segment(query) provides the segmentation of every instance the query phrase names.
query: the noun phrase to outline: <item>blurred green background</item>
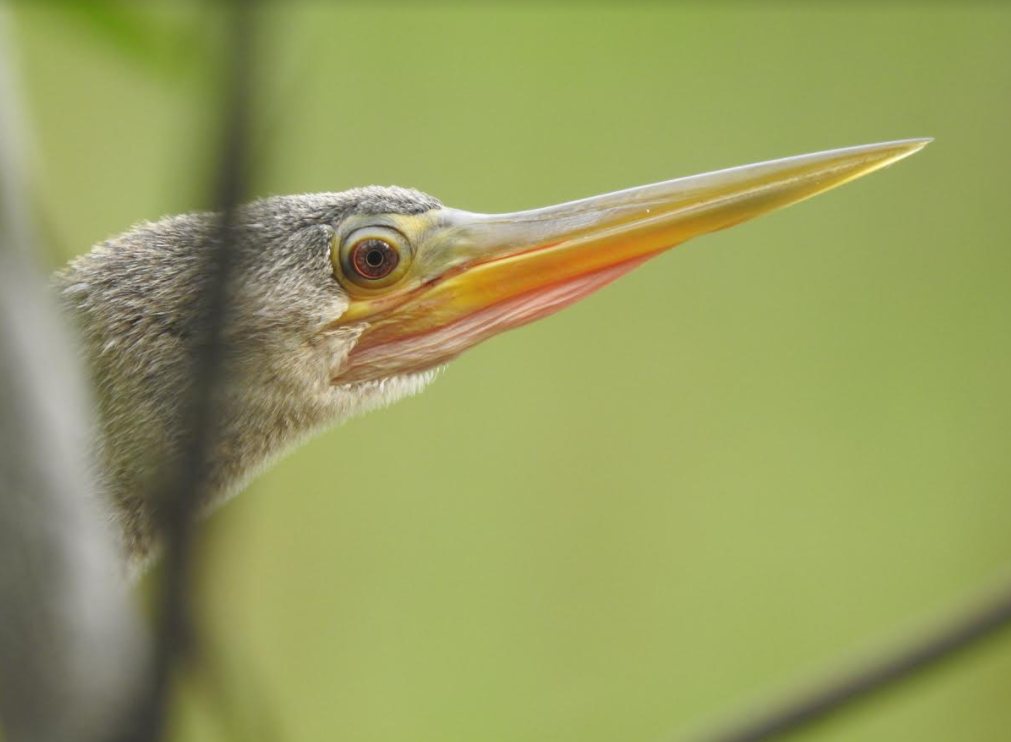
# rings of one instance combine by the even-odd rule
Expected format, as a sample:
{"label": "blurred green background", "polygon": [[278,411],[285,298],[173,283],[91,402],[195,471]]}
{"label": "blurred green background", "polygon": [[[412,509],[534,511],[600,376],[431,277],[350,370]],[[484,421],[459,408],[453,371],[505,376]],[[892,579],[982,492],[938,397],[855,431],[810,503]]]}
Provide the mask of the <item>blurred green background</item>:
{"label": "blurred green background", "polygon": [[[478,347],[456,361],[425,394],[326,433],[286,458],[205,525],[201,598],[216,669],[185,684],[173,739],[199,741],[231,738],[216,709],[223,693],[247,739],[382,741],[658,742],[776,696],[893,640],[911,638],[929,617],[1007,576],[1011,565],[1010,244],[1011,10],[1005,5],[833,4],[506,6],[278,3],[262,24],[254,195],[341,189],[371,183],[413,185],[470,211],[511,211],[746,162],[892,138],[933,135],[937,142],[909,161],[795,208],[679,248],[566,312]],[[198,5],[22,4],[13,18],[36,175],[35,196],[55,265],[136,221],[207,205],[221,24]],[[826,742],[1006,740],[1011,728],[1011,643],[1004,640],[802,737]]]}

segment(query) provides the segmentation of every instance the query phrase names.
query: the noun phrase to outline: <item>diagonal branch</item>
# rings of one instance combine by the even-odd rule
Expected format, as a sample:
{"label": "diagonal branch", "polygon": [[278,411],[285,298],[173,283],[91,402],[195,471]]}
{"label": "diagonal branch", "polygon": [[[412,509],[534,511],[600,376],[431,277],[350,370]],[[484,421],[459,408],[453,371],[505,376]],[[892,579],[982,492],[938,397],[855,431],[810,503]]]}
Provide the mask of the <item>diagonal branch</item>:
{"label": "diagonal branch", "polygon": [[1004,631],[1011,628],[1011,583],[998,593],[978,602],[916,642],[892,650],[872,660],[865,665],[784,701],[780,705],[721,732],[695,738],[694,742],[762,742],[787,738],[855,709],[862,703],[928,671],[937,670],[959,658],[988,640],[994,640]]}

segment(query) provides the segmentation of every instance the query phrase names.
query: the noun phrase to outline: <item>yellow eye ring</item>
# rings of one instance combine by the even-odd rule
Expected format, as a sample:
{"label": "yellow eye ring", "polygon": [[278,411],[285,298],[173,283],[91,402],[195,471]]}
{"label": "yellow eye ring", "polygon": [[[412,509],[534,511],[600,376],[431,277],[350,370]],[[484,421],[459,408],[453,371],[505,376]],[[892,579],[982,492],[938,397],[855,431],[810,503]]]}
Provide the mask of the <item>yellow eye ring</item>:
{"label": "yellow eye ring", "polygon": [[331,257],[338,279],[342,278],[364,289],[378,289],[387,287],[395,283],[403,277],[410,265],[413,255],[409,242],[401,233],[389,228],[376,226],[358,229],[346,236],[337,251],[332,250]]}

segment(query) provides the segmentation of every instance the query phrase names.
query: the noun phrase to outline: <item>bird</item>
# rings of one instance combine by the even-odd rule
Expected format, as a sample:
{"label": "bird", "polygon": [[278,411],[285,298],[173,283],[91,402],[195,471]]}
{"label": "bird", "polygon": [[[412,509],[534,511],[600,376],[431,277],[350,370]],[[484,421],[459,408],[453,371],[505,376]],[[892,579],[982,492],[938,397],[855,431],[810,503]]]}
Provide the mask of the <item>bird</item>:
{"label": "bird", "polygon": [[[224,370],[221,412],[200,512],[207,513],[238,492],[265,467],[309,437],[332,425],[422,391],[449,360],[486,339],[549,315],[589,295],[665,251],[696,236],[727,228],[837,187],[915,153],[932,140],[925,137],[836,149],[726,169],[608,193],[547,207],[504,214],[481,214],[448,207],[432,196],[410,188],[371,186],[339,192],[267,197],[236,209]],[[192,365],[192,335],[208,251],[220,226],[219,215],[203,212],[146,221],[100,243],[56,272],[52,285],[79,335],[81,350],[92,379],[98,419],[94,433],[94,460],[123,557],[132,572],[143,571],[160,549],[153,488],[161,462],[182,448],[186,434],[183,406]]]}

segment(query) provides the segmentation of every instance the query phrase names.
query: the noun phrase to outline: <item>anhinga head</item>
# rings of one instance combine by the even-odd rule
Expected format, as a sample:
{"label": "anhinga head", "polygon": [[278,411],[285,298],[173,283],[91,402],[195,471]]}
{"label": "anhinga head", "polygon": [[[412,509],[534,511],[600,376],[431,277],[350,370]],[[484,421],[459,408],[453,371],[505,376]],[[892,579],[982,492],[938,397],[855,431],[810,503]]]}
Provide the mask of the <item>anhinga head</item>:
{"label": "anhinga head", "polygon": [[[407,189],[371,187],[333,194],[275,197],[252,203],[239,211],[231,314],[227,329],[229,383],[213,463],[215,500],[236,491],[248,477],[286,447],[324,426],[422,389],[440,366],[486,338],[552,313],[593,292],[660,253],[691,238],[743,222],[833,188],[914,153],[930,140],[918,139],[842,149],[752,165],[640,187],[535,210],[499,215],[477,214],[445,207],[432,197]],[[187,339],[200,284],[201,252],[214,236],[215,221],[211,215],[188,215],[142,225],[95,248],[58,274],[58,286],[81,327],[92,366],[102,421],[100,455],[129,553],[144,556],[151,546],[150,504],[144,500],[158,458],[178,446],[182,430],[179,406],[188,379]]]}

